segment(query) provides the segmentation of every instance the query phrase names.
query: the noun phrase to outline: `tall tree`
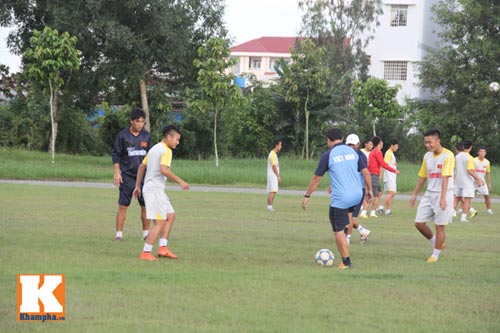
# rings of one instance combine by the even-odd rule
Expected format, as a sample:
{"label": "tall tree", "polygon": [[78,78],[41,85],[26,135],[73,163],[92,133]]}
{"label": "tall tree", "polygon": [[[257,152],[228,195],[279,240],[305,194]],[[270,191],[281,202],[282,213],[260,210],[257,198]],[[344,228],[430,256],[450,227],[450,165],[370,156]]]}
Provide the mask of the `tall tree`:
{"label": "tall tree", "polygon": [[399,85],[392,87],[388,85],[386,80],[375,78],[368,78],[367,82],[356,81],[353,83],[352,92],[354,99],[354,107],[363,112],[371,121],[372,125],[373,135],[376,135],[376,124],[379,119],[388,118],[395,118],[402,115],[402,109],[398,103],[396,97],[400,87]]}
{"label": "tall tree", "polygon": [[75,36],[71,36],[66,32],[59,34],[58,31],[46,26],[42,33],[36,29],[30,39],[30,46],[25,52],[23,56],[23,62],[25,66],[25,72],[28,77],[34,80],[44,91],[48,91],[52,129],[50,141],[50,150],[53,164],[55,161],[55,145],[58,132],[58,99],[61,88],[64,82],[62,73],[77,70],[80,64],[79,53],[75,46],[77,38]]}
{"label": "tall tree", "polygon": [[309,121],[312,109],[318,108],[321,102],[325,99],[326,85],[326,81],[329,75],[329,71],[324,61],[326,53],[323,47],[316,47],[312,40],[306,39],[302,41],[298,40],[296,46],[292,52],[292,62],[287,68],[285,64],[281,62],[283,69],[278,70],[286,93],[285,100],[295,104],[297,108],[303,111],[305,121],[304,130],[304,149],[306,159],[309,159]]}
{"label": "tall tree", "polygon": [[[325,47],[327,64],[330,69],[330,78],[327,82],[328,89],[340,91],[342,96],[339,106],[347,106],[350,102],[350,85],[355,78],[365,80],[367,76],[369,57],[364,50],[373,37],[370,33],[378,22],[377,17],[382,13],[381,0],[299,0],[299,6],[305,13],[302,19],[302,35],[313,38],[318,45]],[[343,84],[340,88],[334,85]],[[347,74],[349,79],[345,79]]]}
{"label": "tall tree", "polygon": [[[500,95],[491,93],[488,88],[490,83],[500,81],[499,69],[500,59],[500,2],[493,0],[476,1],[466,0],[443,0],[432,8],[436,21],[442,29],[438,34],[442,41],[437,48],[427,50],[428,54],[420,64],[420,78],[422,87],[427,88],[434,92],[439,103],[420,103],[419,123],[424,126],[430,126],[439,120],[440,127],[446,128],[446,135],[450,137],[456,135],[474,140],[474,142],[488,146],[490,157],[500,157],[500,149],[498,145],[500,138]],[[433,109],[427,109],[431,104]]]}
{"label": "tall tree", "polygon": [[236,106],[242,97],[241,89],[233,83],[235,75],[226,71],[235,64],[236,60],[229,57],[230,51],[227,41],[221,38],[211,38],[205,47],[200,47],[198,51],[199,59],[194,60],[194,64],[198,71],[198,80],[199,89],[191,92],[188,103],[190,107],[197,109],[203,112],[210,112],[213,116],[213,139],[215,159],[215,165],[219,167],[217,140],[217,124],[219,113],[225,110],[229,105]]}

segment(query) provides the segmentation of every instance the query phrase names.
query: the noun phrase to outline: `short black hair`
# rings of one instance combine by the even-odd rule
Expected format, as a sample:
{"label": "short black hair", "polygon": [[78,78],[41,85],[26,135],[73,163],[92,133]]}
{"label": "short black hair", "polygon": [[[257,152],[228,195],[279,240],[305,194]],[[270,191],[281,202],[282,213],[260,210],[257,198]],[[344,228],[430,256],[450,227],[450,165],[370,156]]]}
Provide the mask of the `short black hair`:
{"label": "short black hair", "polygon": [[174,125],[165,125],[167,126],[163,127],[162,134],[163,132],[163,137],[166,137],[168,135],[172,135],[174,131],[175,132],[181,134],[181,133],[178,127]]}
{"label": "short black hair", "polygon": [[479,151],[480,150],[487,150],[485,146],[480,146],[477,150]]}
{"label": "short black hair", "polygon": [[390,141],[390,145],[399,145],[399,143],[397,139],[393,139]]}
{"label": "short black hair", "polygon": [[142,117],[143,118],[145,119],[146,118],[146,114],[143,110],[142,108],[138,107],[134,107],[131,111],[130,116],[130,120],[136,120]]}
{"label": "short black hair", "polygon": [[272,142],[272,148],[273,150],[276,146],[277,145],[281,142],[282,142],[282,139],[274,139]]}
{"label": "short black hair", "polygon": [[340,129],[336,128],[331,128],[326,132],[325,136],[332,141],[339,140],[341,140],[343,137],[342,131]]}
{"label": "short black hair", "polygon": [[372,142],[373,143],[371,139],[372,138],[366,138],[363,142],[362,144],[364,148],[364,145],[365,147],[368,142]]}
{"label": "short black hair", "polygon": [[464,145],[464,149],[469,149],[471,148],[473,144],[471,140],[464,140],[463,145]]}
{"label": "short black hair", "polygon": [[431,136],[437,136],[439,140],[440,138],[441,140],[441,134],[440,130],[436,128],[434,128],[427,130],[423,135],[424,137]]}
{"label": "short black hair", "polygon": [[458,142],[456,142],[455,145],[455,149],[460,152],[462,152],[464,149],[464,143],[460,141]]}
{"label": "short black hair", "polygon": [[379,136],[373,136],[371,140],[374,146],[377,146],[382,140],[383,139]]}

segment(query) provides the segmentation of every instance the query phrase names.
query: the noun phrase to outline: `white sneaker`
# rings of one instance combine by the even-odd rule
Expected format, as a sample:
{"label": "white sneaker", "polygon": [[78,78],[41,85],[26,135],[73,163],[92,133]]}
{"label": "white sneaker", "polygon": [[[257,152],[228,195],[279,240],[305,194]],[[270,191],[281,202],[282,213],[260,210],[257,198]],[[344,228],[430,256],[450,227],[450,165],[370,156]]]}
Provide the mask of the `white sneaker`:
{"label": "white sneaker", "polygon": [[270,208],[268,205],[267,210],[270,211],[274,211],[274,209],[271,205]]}
{"label": "white sneaker", "polygon": [[369,235],[370,237],[371,231],[365,228],[365,232],[361,235],[361,244],[363,244],[367,242]]}
{"label": "white sneaker", "polygon": [[487,212],[489,215],[493,215],[494,214],[492,210],[490,209],[488,209]]}

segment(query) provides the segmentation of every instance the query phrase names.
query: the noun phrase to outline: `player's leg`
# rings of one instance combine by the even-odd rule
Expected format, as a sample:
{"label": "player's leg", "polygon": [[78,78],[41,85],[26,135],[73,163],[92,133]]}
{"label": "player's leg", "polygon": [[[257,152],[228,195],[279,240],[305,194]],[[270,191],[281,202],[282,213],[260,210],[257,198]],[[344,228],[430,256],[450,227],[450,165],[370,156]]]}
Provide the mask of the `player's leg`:
{"label": "player's leg", "polygon": [[491,208],[491,200],[489,194],[488,195],[484,195],[484,199],[488,215],[489,214],[493,214],[493,212]]}
{"label": "player's leg", "polygon": [[470,207],[470,203],[471,199],[470,197],[462,197],[462,209],[461,218],[461,222],[468,222],[467,219],[467,215],[469,211]]}
{"label": "player's leg", "polygon": [[167,221],[165,220],[155,220],[153,226],[147,236],[140,258],[144,260],[157,260],[157,258],[152,254],[152,250],[154,246],[154,244],[158,238]]}
{"label": "player's leg", "polygon": [[160,239],[159,243],[158,256],[161,257],[176,259],[179,257],[173,253],[169,248],[168,246],[168,242],[172,227],[176,217],[175,213],[170,213],[167,215],[167,219],[160,233]]}
{"label": "player's leg", "polygon": [[138,198],[138,200],[141,208],[141,212],[142,232],[142,237],[144,241],[148,235],[150,228],[150,221],[147,217],[146,213],[146,209],[144,199],[142,195]]}
{"label": "player's leg", "polygon": [[352,268],[352,266],[349,255],[349,249],[345,235],[344,230],[349,224],[349,209],[342,209],[338,208],[330,207],[329,214],[330,221],[334,233],[334,237],[336,242],[337,248],[342,258],[342,263],[339,264],[338,269],[345,269]]}
{"label": "player's leg", "polygon": [[377,195],[374,198],[371,209],[370,217],[374,217],[374,218],[378,217],[376,214],[376,212],[378,205],[380,199],[382,195],[382,193],[380,190],[380,185],[379,188]]}
{"label": "player's leg", "polygon": [[274,210],[273,205],[274,200],[276,193],[277,192],[271,191],[268,193],[267,202],[267,208],[269,211],[273,211]]}
{"label": "player's leg", "polygon": [[116,215],[116,231],[115,240],[120,242],[123,238],[123,232],[124,224],[126,217],[128,206],[122,205],[118,205],[118,209]]}

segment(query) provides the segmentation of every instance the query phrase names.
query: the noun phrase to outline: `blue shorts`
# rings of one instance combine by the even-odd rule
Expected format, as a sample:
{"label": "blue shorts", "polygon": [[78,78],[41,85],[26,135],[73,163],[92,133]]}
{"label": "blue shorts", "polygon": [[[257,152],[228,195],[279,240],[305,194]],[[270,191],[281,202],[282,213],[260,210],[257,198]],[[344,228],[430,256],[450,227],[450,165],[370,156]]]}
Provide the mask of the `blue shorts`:
{"label": "blue shorts", "polygon": [[[119,197],[118,204],[124,206],[129,206],[132,200],[136,182],[136,178],[122,174],[122,184],[120,185],[119,192]],[[144,199],[142,195],[142,193],[138,200],[140,205],[144,207],[145,205]]]}
{"label": "blue shorts", "polygon": [[343,232],[345,228],[349,225],[349,217],[348,213],[353,211],[355,207],[352,207],[345,209],[338,208],[334,207],[330,207],[329,214],[330,222],[332,226],[333,231],[336,232]]}

